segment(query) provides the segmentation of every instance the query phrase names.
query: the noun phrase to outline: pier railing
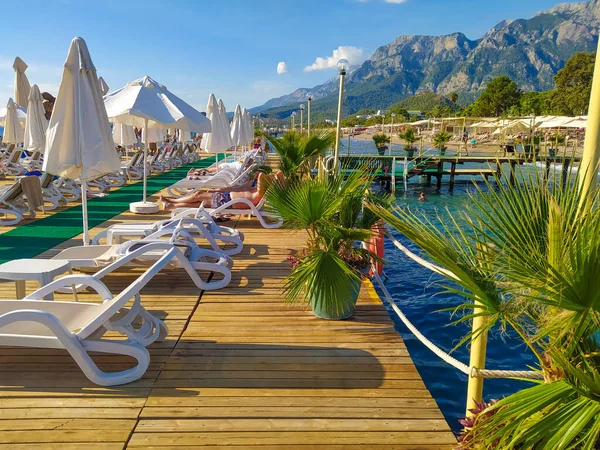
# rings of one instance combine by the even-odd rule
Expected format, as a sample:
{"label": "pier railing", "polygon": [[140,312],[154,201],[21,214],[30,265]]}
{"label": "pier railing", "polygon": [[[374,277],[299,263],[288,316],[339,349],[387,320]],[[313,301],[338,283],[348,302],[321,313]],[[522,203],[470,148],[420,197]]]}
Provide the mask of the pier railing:
{"label": "pier railing", "polygon": [[[476,403],[481,403],[483,394],[483,379],[490,378],[535,379],[543,379],[543,372],[530,370],[498,370],[485,368],[487,340],[487,332],[483,330],[482,317],[476,317],[473,321],[473,328],[470,352],[470,361],[468,365],[455,358],[430,341],[408,318],[394,301],[374,266],[372,279],[375,280],[384,297],[385,301],[398,317],[420,342],[446,363],[468,376],[468,383],[466,413],[467,417],[471,415],[470,410],[476,407]],[[434,272],[452,279],[456,279],[455,275],[451,272],[424,259],[412,252],[394,237],[387,229],[385,233],[398,250],[420,265]]]}

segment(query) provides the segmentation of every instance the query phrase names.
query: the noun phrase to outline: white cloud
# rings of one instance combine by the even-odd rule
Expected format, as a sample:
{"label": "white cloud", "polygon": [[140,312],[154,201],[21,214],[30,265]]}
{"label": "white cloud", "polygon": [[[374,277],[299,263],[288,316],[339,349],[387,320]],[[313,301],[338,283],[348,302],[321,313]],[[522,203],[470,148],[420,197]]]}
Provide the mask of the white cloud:
{"label": "white cloud", "polygon": [[362,49],[352,46],[340,46],[333,51],[332,55],[325,58],[317,57],[313,64],[304,68],[305,73],[318,70],[325,70],[335,68],[337,63],[341,59],[347,59],[351,66],[355,66],[360,64],[365,61],[367,57]]}
{"label": "white cloud", "polygon": [[277,72],[279,75],[287,73],[289,71],[288,66],[286,62],[279,62],[277,66]]}

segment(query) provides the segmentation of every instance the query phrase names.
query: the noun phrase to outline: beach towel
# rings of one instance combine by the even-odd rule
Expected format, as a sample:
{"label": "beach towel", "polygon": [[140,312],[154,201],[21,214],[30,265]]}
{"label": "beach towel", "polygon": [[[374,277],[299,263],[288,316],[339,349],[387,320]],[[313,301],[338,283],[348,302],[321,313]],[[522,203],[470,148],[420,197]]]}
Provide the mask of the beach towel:
{"label": "beach towel", "polygon": [[27,199],[28,206],[30,211],[34,211],[38,209],[39,206],[43,207],[44,203],[42,190],[39,177],[22,177],[19,181],[22,191]]}

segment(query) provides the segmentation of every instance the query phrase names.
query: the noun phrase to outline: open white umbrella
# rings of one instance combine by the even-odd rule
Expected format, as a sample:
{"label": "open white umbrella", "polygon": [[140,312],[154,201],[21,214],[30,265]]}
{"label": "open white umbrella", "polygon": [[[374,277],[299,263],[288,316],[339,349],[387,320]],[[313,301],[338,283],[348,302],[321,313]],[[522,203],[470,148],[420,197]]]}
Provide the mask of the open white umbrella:
{"label": "open white umbrella", "polygon": [[[104,102],[108,116],[112,122],[125,124],[145,129],[144,135],[149,137],[148,129],[178,128],[201,133],[211,132],[211,123],[204,115],[172,93],[168,89],[151,78],[147,76],[129,83],[124,87],[105,96]],[[132,212],[146,213],[158,212],[158,205],[147,201],[147,177],[146,170],[144,170],[143,189],[143,201],[129,205]],[[147,144],[144,150],[144,165],[146,168],[147,152]]]}
{"label": "open white umbrella", "polygon": [[30,84],[25,72],[28,67],[26,63],[18,56],[14,59],[13,68],[15,72],[14,91],[14,101],[25,109],[27,108],[30,91]]}
{"label": "open white umbrella", "polygon": [[109,91],[109,87],[103,78],[103,77],[100,76],[98,79],[100,86],[101,91],[103,96],[106,95]]}
{"label": "open white umbrella", "polygon": [[112,172],[120,171],[120,161],[116,152],[101,94],[95,68],[85,41],[79,36],[71,41],[60,85],[47,133],[43,170],[53,174],[72,179],[79,179],[82,183],[82,199],[84,244],[88,246],[89,238],[87,220],[87,182]]}
{"label": "open white umbrella", "polygon": [[4,122],[4,131],[3,142],[7,143],[18,144],[24,142],[24,130],[17,116],[17,106],[14,102],[12,98],[9,98],[6,108],[6,114]]}
{"label": "open white umbrella", "polygon": [[231,124],[231,135],[232,145],[236,147],[242,145],[242,125],[243,127],[241,108],[239,104],[237,104],[234,112],[234,116],[233,120]]}
{"label": "open white umbrella", "polygon": [[227,149],[231,148],[233,145],[230,132],[230,128],[229,121],[227,117],[227,112],[223,101],[219,98],[218,103],[221,122],[222,131],[225,141],[227,145]]}
{"label": "open white umbrella", "polygon": [[44,151],[46,138],[46,134],[48,127],[48,122],[45,116],[45,110],[43,104],[43,98],[38,87],[35,83],[31,88],[29,98],[27,119],[25,124],[24,139],[24,148],[31,151]]}

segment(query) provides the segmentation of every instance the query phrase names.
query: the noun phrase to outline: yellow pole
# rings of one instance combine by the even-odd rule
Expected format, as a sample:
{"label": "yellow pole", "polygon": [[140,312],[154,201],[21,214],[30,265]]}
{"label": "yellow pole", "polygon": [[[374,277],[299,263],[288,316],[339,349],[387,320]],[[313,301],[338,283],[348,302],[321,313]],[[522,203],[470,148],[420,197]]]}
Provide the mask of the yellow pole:
{"label": "yellow pole", "polygon": [[338,103],[337,122],[336,139],[334,157],[333,167],[334,173],[337,169],[339,164],[339,153],[341,133],[342,107],[343,96],[344,82],[344,78],[346,73],[345,69],[340,72],[340,79],[339,96]]}
{"label": "yellow pole", "polygon": [[[598,163],[600,159],[600,57],[596,57],[594,73],[588,112],[588,116],[582,159],[580,164],[579,193],[587,192],[595,188],[597,184],[597,175]],[[597,55],[600,55],[600,42],[599,40]],[[580,208],[585,205],[580,203]]]}
{"label": "yellow pole", "polygon": [[[480,332],[485,322],[485,317],[480,316],[473,318],[472,325],[473,338],[471,339],[470,360],[469,367],[474,368],[481,369],[485,368],[487,341],[487,332]],[[480,377],[473,377],[469,374],[467,393],[466,416],[469,417],[473,415],[469,410],[477,407],[475,402],[482,402],[484,378]],[[476,306],[480,303],[475,300],[474,307],[474,312],[477,313],[481,309]]]}

